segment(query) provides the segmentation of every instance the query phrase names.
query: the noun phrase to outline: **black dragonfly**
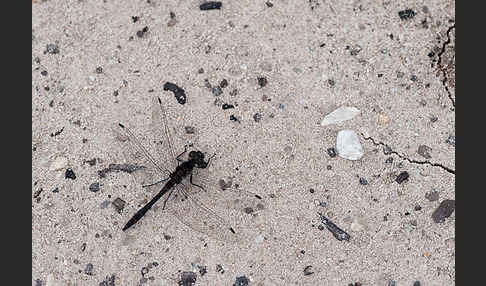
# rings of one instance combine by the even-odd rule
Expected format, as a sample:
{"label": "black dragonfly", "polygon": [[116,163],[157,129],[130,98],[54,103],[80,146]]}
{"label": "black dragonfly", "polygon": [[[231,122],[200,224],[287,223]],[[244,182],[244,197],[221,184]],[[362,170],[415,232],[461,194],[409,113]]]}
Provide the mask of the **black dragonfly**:
{"label": "black dragonfly", "polygon": [[[193,180],[196,169],[206,169],[215,154],[206,160],[203,152],[197,150],[188,152],[188,159],[183,160],[182,156],[187,153],[187,145],[184,146],[184,151],[175,157],[166,112],[159,97],[152,107],[152,133],[154,137],[152,142],[160,159],[158,162],[154,157],[125,125],[119,123],[114,131],[118,139],[122,144],[122,150],[128,162],[137,165],[136,171],[132,173],[138,183],[150,192],[158,192],[151,200],[135,213],[123,228],[124,232],[138,222],[159,200],[163,199],[162,209],[170,211],[181,222],[195,230],[213,237],[228,241],[235,241],[241,237],[230,224],[201,202],[201,200],[208,201],[212,204],[223,196],[225,210],[234,209],[242,215],[249,214],[264,208],[263,201],[259,195],[246,191],[226,187],[219,191],[211,192],[206,190],[207,186],[201,186],[198,181],[197,185]],[[209,186],[212,190],[215,186]]]}

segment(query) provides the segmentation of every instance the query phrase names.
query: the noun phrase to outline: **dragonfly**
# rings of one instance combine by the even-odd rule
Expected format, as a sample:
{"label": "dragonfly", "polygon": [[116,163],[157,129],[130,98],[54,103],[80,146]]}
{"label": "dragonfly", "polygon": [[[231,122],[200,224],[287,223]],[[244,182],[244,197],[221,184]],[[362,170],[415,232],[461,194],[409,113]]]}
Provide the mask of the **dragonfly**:
{"label": "dragonfly", "polygon": [[[204,186],[194,182],[194,175],[197,170],[207,169],[216,153],[207,159],[204,153],[198,150],[188,151],[188,146],[184,145],[184,150],[178,155],[174,150],[166,111],[159,97],[152,105],[152,115],[151,132],[153,137],[151,141],[157,156],[153,155],[141,142],[128,127],[120,122],[113,130],[118,140],[121,144],[121,149],[128,163],[137,165],[136,170],[131,173],[134,177],[136,182],[144,189],[156,195],[132,216],[121,230],[126,231],[135,226],[158,201],[162,206],[162,210],[167,211],[175,216],[178,220],[192,229],[218,239],[226,241],[235,241],[241,239],[241,234],[236,232],[233,226],[201,201],[207,201],[211,204],[215,201],[220,201],[222,196],[225,203],[224,209],[232,208],[240,211],[241,215],[253,214],[257,211],[264,209],[263,199],[260,195],[244,190],[225,187],[218,191],[210,192],[208,188],[212,190],[216,189],[214,185]],[[187,154],[187,159],[182,158]]]}

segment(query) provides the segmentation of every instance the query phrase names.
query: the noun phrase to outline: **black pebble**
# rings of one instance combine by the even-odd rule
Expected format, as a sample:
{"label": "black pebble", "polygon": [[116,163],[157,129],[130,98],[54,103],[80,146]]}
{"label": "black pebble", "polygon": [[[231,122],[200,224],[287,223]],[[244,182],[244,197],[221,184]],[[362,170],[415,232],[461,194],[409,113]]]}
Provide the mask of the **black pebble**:
{"label": "black pebble", "polygon": [[146,26],[141,30],[137,31],[136,34],[139,38],[142,38],[147,31],[148,31],[148,27]]}
{"label": "black pebble", "polygon": [[433,58],[435,54],[432,50],[430,53],[429,51],[428,57],[432,58],[432,56]]}
{"label": "black pebble", "polygon": [[266,78],[264,77],[258,77],[257,79],[258,83],[260,86],[261,87],[267,86],[266,85],[268,82]]}
{"label": "black pebble", "polygon": [[131,17],[134,24],[136,22],[140,19],[139,18],[138,16],[133,16]]}
{"label": "black pebble", "polygon": [[437,201],[439,198],[439,192],[437,191],[430,191],[425,194],[425,198],[432,202],[433,201]]}
{"label": "black pebble", "polygon": [[401,20],[407,20],[413,18],[416,14],[416,12],[411,9],[407,9],[405,10],[399,11],[398,14]]}
{"label": "black pebble", "polygon": [[328,81],[327,81],[329,85],[329,86],[334,87],[335,85],[335,81],[332,79],[328,79]]}
{"label": "black pebble", "polygon": [[392,149],[388,146],[387,145],[383,147],[383,151],[384,155],[388,155],[392,154],[393,150],[392,152]]}
{"label": "black pebble", "polygon": [[397,176],[396,181],[399,185],[400,184],[405,181],[408,180],[409,176],[408,172],[407,171],[403,171],[405,172],[402,172]]}
{"label": "black pebble", "polygon": [[255,113],[253,117],[253,119],[256,121],[254,122],[259,122],[261,120],[262,116],[260,113]]}
{"label": "black pebble", "polygon": [[311,271],[312,269],[312,267],[313,266],[309,265],[305,267],[303,271],[305,276],[308,276],[313,274],[315,273]]}
{"label": "black pebble", "polygon": [[120,198],[116,198],[112,203],[115,208],[119,214],[120,213],[121,213],[126,203],[125,201]]}
{"label": "black pebble", "polygon": [[393,163],[393,157],[388,157],[385,161],[385,163],[389,164]]}
{"label": "black pebble", "polygon": [[43,76],[47,76],[48,74],[49,73],[45,70],[43,71],[41,71],[41,75]]}
{"label": "black pebble", "polygon": [[207,266],[198,266],[199,270],[199,272],[202,278],[207,272]]}
{"label": "black pebble", "polygon": [[388,285],[389,286],[396,286],[396,282],[393,280],[389,280]]}
{"label": "black pebble", "polygon": [[248,286],[249,284],[249,279],[245,276],[239,276],[241,277],[237,277],[235,283],[234,282],[233,286]]}
{"label": "black pebble", "polygon": [[96,69],[96,73],[100,74],[103,73],[103,68],[101,67],[97,67]]}
{"label": "black pebble", "polygon": [[92,183],[89,187],[89,190],[92,192],[98,192],[100,190],[100,186],[99,182],[94,182],[96,183]]}
{"label": "black pebble", "polygon": [[411,81],[415,81],[413,82],[417,81],[417,76],[416,75],[412,75],[411,77]]}
{"label": "black pebble", "polygon": [[220,9],[222,5],[222,3],[218,1],[208,1],[210,2],[206,2],[200,5],[200,10],[207,10]]}
{"label": "black pebble", "polygon": [[455,200],[446,200],[442,201],[438,208],[433,212],[432,217],[435,223],[439,223],[444,222],[446,218],[450,217],[450,216],[453,212],[455,209]]}
{"label": "black pebble", "polygon": [[332,158],[336,157],[337,153],[335,148],[331,147],[332,148],[328,148],[327,151],[328,155]]}
{"label": "black pebble", "polygon": [[53,190],[51,191],[54,193],[58,193],[59,192],[59,188],[57,187]]}
{"label": "black pebble", "polygon": [[221,88],[222,87],[217,86],[215,87],[214,87],[211,89],[212,93],[216,96],[220,96],[223,92]]}
{"label": "black pebble", "polygon": [[170,82],[166,82],[163,87],[163,90],[169,91],[173,92],[175,97],[179,104],[185,104],[186,102],[186,97],[184,89],[181,88],[175,84]]}
{"label": "black pebble", "polygon": [[368,185],[368,183],[366,179],[364,178],[360,178],[359,181],[360,184],[363,185]]}
{"label": "black pebble", "polygon": [[234,108],[234,105],[225,103],[222,105],[222,108],[223,110],[230,109]]}
{"label": "black pebble", "polygon": [[267,1],[265,4],[268,6],[266,7],[270,7],[268,8],[273,7],[273,4],[271,2]]}
{"label": "black pebble", "polygon": [[224,88],[228,86],[228,83],[226,79],[223,79],[220,83],[220,85],[219,83],[220,88]]}
{"label": "black pebble", "polygon": [[233,115],[230,115],[230,120],[234,121],[239,122],[239,119]]}
{"label": "black pebble", "polygon": [[413,286],[420,286],[421,285],[420,281],[415,281],[413,284]]}
{"label": "black pebble", "polygon": [[419,205],[416,205],[414,208],[415,211],[419,211],[423,208]]}
{"label": "black pebble", "polygon": [[314,193],[315,191],[312,187],[309,191],[310,193]]}
{"label": "black pebble", "polygon": [[72,180],[76,179],[76,176],[73,170],[69,168],[67,170],[66,168],[65,177],[67,179],[72,179]]}
{"label": "black pebble", "polygon": [[224,271],[223,267],[219,264],[217,264],[216,267],[216,272],[223,273],[224,273]]}

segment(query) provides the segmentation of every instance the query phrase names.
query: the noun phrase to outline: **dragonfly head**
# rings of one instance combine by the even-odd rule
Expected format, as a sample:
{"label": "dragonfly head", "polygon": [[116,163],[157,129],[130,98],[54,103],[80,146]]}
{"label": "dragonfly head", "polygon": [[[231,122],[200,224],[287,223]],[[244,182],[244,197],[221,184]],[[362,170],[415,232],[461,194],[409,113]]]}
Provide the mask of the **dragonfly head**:
{"label": "dragonfly head", "polygon": [[199,168],[204,168],[207,166],[207,162],[204,161],[205,156],[204,155],[202,152],[198,151],[191,151],[189,154],[189,159],[195,162],[196,166]]}

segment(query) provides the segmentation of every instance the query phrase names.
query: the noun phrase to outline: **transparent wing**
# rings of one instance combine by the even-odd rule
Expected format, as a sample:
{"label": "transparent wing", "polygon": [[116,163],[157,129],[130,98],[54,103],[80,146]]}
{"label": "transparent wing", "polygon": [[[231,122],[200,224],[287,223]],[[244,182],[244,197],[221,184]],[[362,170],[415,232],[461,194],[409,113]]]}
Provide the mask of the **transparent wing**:
{"label": "transparent wing", "polygon": [[166,165],[167,168],[172,171],[176,169],[176,152],[174,151],[170,129],[168,123],[167,112],[159,97],[153,99],[152,108],[152,121],[151,125],[153,140],[158,156],[162,162],[167,162]]}
{"label": "transparent wing", "polygon": [[[235,242],[239,241],[243,238],[243,234],[236,227],[233,221],[228,221],[222,217],[239,220],[236,216],[248,216],[255,213],[260,210],[264,209],[264,203],[260,196],[246,191],[231,189],[227,189],[216,193],[198,188],[189,184],[191,183],[187,181],[176,186],[166,205],[166,210],[172,214],[181,222],[194,230],[205,234],[216,239],[229,242]],[[221,215],[217,214],[214,210],[208,207],[210,205],[218,208]],[[217,188],[211,188],[212,191]]]}
{"label": "transparent wing", "polygon": [[157,184],[152,184],[154,183],[168,177],[170,173],[165,167],[156,162],[154,158],[150,153],[127,127],[119,124],[111,128],[119,144],[127,164],[135,165],[141,167],[141,168],[131,173],[137,184],[142,186],[151,185],[143,189],[151,192],[158,192],[163,185],[163,183]]}

